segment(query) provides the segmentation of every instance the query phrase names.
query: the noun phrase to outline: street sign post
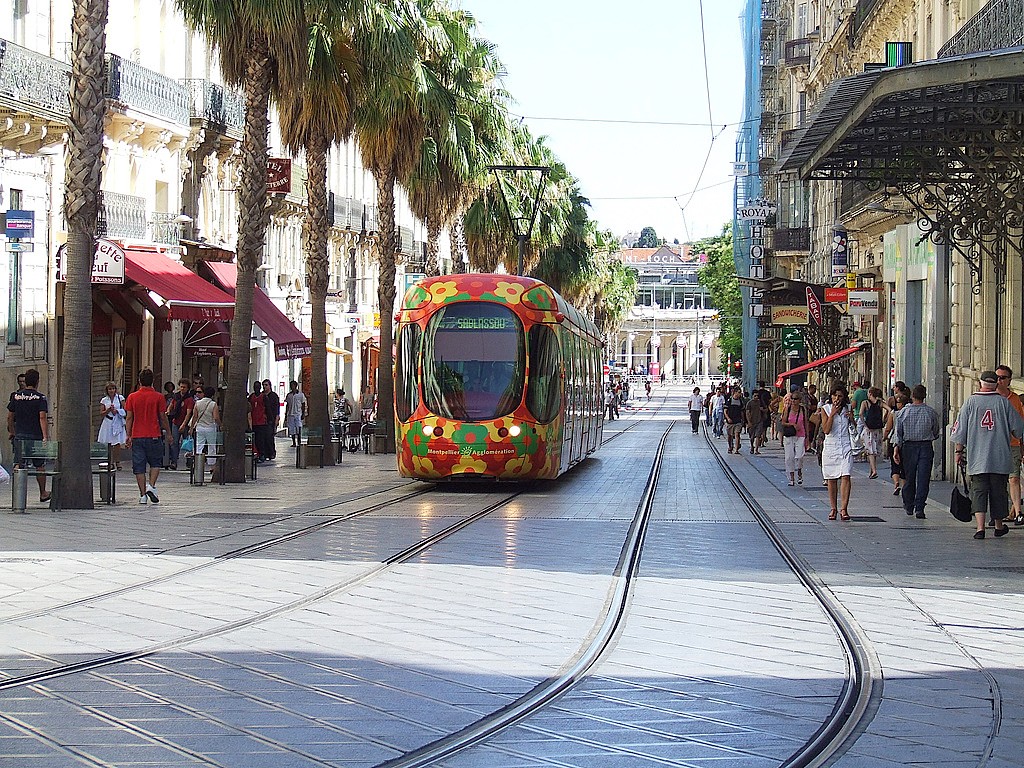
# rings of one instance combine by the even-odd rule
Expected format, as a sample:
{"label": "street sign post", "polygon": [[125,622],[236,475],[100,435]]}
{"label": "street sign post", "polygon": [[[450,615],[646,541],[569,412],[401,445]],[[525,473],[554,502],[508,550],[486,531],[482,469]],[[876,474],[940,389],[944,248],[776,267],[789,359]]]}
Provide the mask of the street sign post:
{"label": "street sign post", "polygon": [[6,248],[7,252],[16,253],[24,253],[33,252],[34,248],[34,243],[30,241],[23,241],[9,240],[6,244]]}

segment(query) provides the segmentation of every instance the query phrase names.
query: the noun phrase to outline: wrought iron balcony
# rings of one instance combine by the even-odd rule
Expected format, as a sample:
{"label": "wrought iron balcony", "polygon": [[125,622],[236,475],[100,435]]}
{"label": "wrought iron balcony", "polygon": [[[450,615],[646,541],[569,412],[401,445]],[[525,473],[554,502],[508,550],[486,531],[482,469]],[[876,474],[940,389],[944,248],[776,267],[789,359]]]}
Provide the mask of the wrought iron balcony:
{"label": "wrought iron balcony", "polygon": [[350,230],[357,233],[362,230],[363,208],[362,202],[351,198],[337,196],[330,192],[330,199],[328,210],[328,220],[330,225]]}
{"label": "wrought iron balcony", "polygon": [[407,256],[422,256],[422,254],[415,254],[413,245],[414,241],[412,229],[400,226],[398,229],[400,247],[400,251]]}
{"label": "wrought iron balcony", "polygon": [[810,231],[809,227],[797,227],[799,228],[777,229],[773,230],[773,237],[772,244],[773,250],[777,252],[792,251],[798,251],[809,252],[810,248]]}
{"label": "wrought iron balcony", "polygon": [[152,212],[150,216],[150,239],[154,242],[163,243],[169,245],[178,246],[184,234],[186,226],[191,226],[186,222],[180,221],[181,214],[170,212]]}
{"label": "wrought iron balcony", "polygon": [[180,125],[188,126],[192,100],[189,90],[180,82],[148,69],[133,61],[108,53],[106,57],[106,96],[112,100],[128,107]]}
{"label": "wrought iron balcony", "polygon": [[842,182],[840,186],[840,217],[850,214],[868,205],[879,193],[871,191],[862,183],[857,181],[848,180]]}
{"label": "wrought iron balcony", "polygon": [[811,57],[811,40],[807,37],[799,39],[786,41],[784,58],[787,66],[792,66],[809,65]]}
{"label": "wrought iron balcony", "polygon": [[990,0],[976,15],[967,21],[957,34],[941,47],[938,53],[939,58],[1001,49],[1024,45],[1024,0]]}
{"label": "wrought iron balcony", "polygon": [[69,115],[70,65],[27,49],[0,38],[0,102],[9,102],[31,113],[38,111],[42,117],[58,116],[66,119]]}
{"label": "wrought iron balcony", "polygon": [[244,98],[239,94],[209,80],[203,79],[184,79],[180,81],[190,92],[191,104],[190,115],[192,119],[205,121],[218,128],[227,129],[241,133],[244,128]]}
{"label": "wrought iron balcony", "polygon": [[147,223],[146,202],[144,198],[115,192],[104,191],[99,193],[99,206],[97,222],[97,236],[143,239],[147,236]]}

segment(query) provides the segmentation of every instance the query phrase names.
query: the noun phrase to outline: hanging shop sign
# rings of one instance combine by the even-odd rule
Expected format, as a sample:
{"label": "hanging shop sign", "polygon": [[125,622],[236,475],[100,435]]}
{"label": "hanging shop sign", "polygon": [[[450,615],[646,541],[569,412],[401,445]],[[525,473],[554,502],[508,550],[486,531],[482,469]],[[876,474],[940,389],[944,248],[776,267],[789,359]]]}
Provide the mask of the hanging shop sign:
{"label": "hanging shop sign", "polygon": [[826,287],[824,293],[824,302],[830,304],[843,304],[847,302],[848,293],[848,289],[844,287],[837,288],[833,287]]}
{"label": "hanging shop sign", "polygon": [[30,239],[34,237],[34,228],[35,212],[30,210],[19,210],[13,209],[7,211],[5,215],[5,234],[7,238],[21,238]]}
{"label": "hanging shop sign", "polygon": [[771,307],[771,324],[776,325],[788,326],[805,325],[810,325],[810,313],[807,306],[797,305],[776,305]]}
{"label": "hanging shop sign", "polygon": [[268,158],[267,173],[267,193],[287,193],[291,192],[291,159],[285,158]]}
{"label": "hanging shop sign", "polygon": [[848,259],[847,240],[848,236],[846,230],[834,229],[831,250],[832,279],[846,278],[848,270]]}
{"label": "hanging shop sign", "polygon": [[809,285],[806,289],[806,307],[810,318],[817,325],[821,326],[823,323],[823,314],[821,302],[817,295]]}
{"label": "hanging shop sign", "polygon": [[[92,268],[91,279],[91,284],[125,284],[125,252],[115,243],[102,239],[97,239]],[[62,244],[58,249],[56,255],[56,282],[66,282],[66,244]]]}
{"label": "hanging shop sign", "polygon": [[851,315],[876,315],[879,313],[880,299],[880,292],[872,290],[867,290],[863,291],[849,291],[848,302],[848,313]]}

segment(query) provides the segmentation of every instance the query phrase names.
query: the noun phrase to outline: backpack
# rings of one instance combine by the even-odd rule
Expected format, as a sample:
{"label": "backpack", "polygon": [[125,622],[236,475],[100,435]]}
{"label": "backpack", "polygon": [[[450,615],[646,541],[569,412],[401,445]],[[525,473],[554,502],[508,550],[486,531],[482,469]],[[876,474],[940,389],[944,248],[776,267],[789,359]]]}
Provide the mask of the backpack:
{"label": "backpack", "polygon": [[183,399],[180,393],[174,393],[169,399],[167,411],[168,420],[172,421],[178,418],[180,414],[183,401]]}
{"label": "backpack", "polygon": [[865,426],[869,429],[882,429],[884,424],[882,414],[882,408],[880,402],[872,403],[869,401],[865,416]]}

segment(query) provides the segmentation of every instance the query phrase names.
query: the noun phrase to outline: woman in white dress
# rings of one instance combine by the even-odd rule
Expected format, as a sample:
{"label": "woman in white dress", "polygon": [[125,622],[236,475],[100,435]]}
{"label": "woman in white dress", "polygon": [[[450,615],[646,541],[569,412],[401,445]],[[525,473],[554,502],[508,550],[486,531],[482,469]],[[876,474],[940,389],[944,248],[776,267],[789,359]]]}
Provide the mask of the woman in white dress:
{"label": "woman in white dress", "polygon": [[819,412],[824,440],[822,448],[822,475],[827,482],[831,507],[828,519],[835,520],[838,514],[841,520],[849,521],[848,506],[852,485],[853,452],[852,429],[856,427],[847,390],[842,384],[835,384],[831,389],[830,402],[820,405]]}
{"label": "woman in white dress", "polygon": [[102,418],[96,442],[112,445],[111,456],[117,470],[121,470],[120,459],[120,448],[127,440],[126,427],[126,412],[124,408],[125,398],[118,393],[116,384],[110,380],[105,386],[105,395],[100,402],[100,414]]}

